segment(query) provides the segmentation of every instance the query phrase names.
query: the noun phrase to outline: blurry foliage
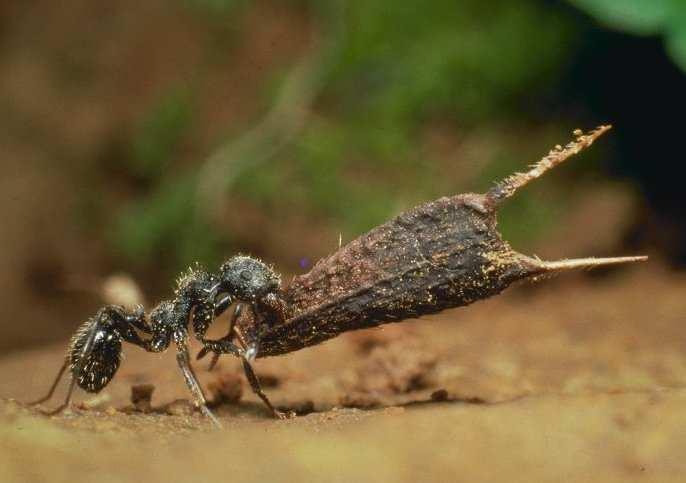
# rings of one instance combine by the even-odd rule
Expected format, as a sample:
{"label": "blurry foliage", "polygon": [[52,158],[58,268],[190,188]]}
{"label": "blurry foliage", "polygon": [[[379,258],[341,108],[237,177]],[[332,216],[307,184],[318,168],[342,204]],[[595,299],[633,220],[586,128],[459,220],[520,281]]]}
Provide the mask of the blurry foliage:
{"label": "blurry foliage", "polygon": [[386,124],[410,127],[426,116],[435,113],[446,114],[462,122],[489,119],[495,114],[501,116],[505,104],[528,90],[546,85],[564,57],[568,31],[561,14],[531,1],[495,1],[486,3],[472,0],[459,2],[440,0],[429,3],[412,0],[403,2],[352,2],[348,4],[344,45],[339,59],[331,74],[332,92],[337,97],[339,109],[344,115],[371,117],[369,124],[380,121]]}
{"label": "blurry foliage", "polygon": [[[423,2],[414,1],[345,2],[343,32],[323,73],[323,87],[318,106],[320,118],[311,122],[289,151],[270,162],[270,174],[261,168],[246,169],[235,188],[244,196],[263,204],[264,208],[277,209],[275,199],[289,207],[297,205],[303,213],[332,220],[347,237],[356,235],[383,221],[395,212],[432,197],[456,192],[454,173],[447,175],[454,183],[446,187],[431,167],[434,163],[421,152],[421,129],[427,121],[438,118],[467,131],[486,121],[490,126],[521,114],[520,99],[531,100],[530,92],[541,92],[556,76],[567,57],[572,28],[560,12],[533,1],[484,3],[476,0]],[[508,154],[522,162],[513,146]]]}
{"label": "blurry foliage", "polygon": [[673,60],[682,70],[686,71],[686,1],[682,0],[570,0],[570,2],[585,11],[604,24],[612,28],[639,35],[663,35],[667,51]]}
{"label": "blurry foliage", "polygon": [[198,216],[193,202],[196,182],[193,176],[177,176],[170,177],[157,187],[150,196],[129,206],[120,217],[113,234],[113,240],[120,251],[134,262],[141,264],[152,263],[160,263],[175,271],[180,267],[188,265],[199,260],[212,264],[218,260],[217,236],[211,226],[205,222],[204,218]]}
{"label": "blurry foliage", "polygon": [[132,175],[145,179],[159,179],[164,175],[172,164],[176,150],[191,123],[192,109],[190,102],[190,93],[184,89],[176,89],[164,95],[157,103],[152,106],[147,114],[140,122],[135,131],[132,141],[132,151],[127,168]]}
{"label": "blurry foliage", "polygon": [[[292,0],[293,8],[305,8],[321,17],[318,26],[326,25],[327,14],[341,21],[342,32],[334,37],[316,73],[320,87],[311,116],[299,136],[264,164],[243,160],[230,194],[248,201],[276,219],[286,220],[295,216],[327,219],[347,240],[418,202],[466,190],[485,190],[492,182],[537,159],[551,146],[567,139],[571,126],[546,123],[545,136],[534,144],[545,147],[533,153],[531,141],[515,134],[527,130],[526,122],[545,104],[564,72],[581,33],[569,11],[556,4],[532,0],[507,1],[451,0],[308,1]],[[176,153],[192,122],[192,91],[182,89],[169,92],[142,119],[132,140],[131,173],[147,182],[152,189],[123,212],[112,238],[129,258],[141,262],[163,256],[172,271],[193,260],[215,261],[231,242],[197,211],[197,176],[172,169]],[[675,60],[686,63],[686,16],[678,0],[631,1],[597,0],[569,0],[606,23],[640,34],[664,34]],[[435,120],[452,127],[457,147],[478,130],[480,136],[488,132],[494,146],[481,161],[483,171],[467,185],[461,175],[463,158],[447,169],[425,152],[422,129]],[[536,188],[514,199],[503,220],[505,234],[516,244],[524,244],[553,222],[564,205],[564,188],[556,204],[536,201]],[[185,4],[232,25],[240,25],[240,14],[250,8],[250,0],[181,0]],[[262,80],[264,102],[277,98],[274,86],[287,77],[279,70]],[[321,36],[333,35],[324,28]]]}
{"label": "blurry foliage", "polygon": [[[247,0],[182,0],[182,3],[189,7],[194,9],[204,14],[213,15],[218,15],[223,16],[232,13],[238,7],[246,6],[244,5],[250,2]],[[226,17],[222,19],[226,22]]]}
{"label": "blurry foliage", "polygon": [[211,227],[202,218],[197,216],[194,200],[196,181],[194,175],[173,169],[178,150],[192,123],[191,93],[186,89],[173,89],[154,103],[135,129],[131,143],[131,153],[127,161],[127,172],[149,187],[144,198],[131,203],[120,212],[111,237],[118,251],[134,262],[142,264],[161,261],[172,265],[174,269],[197,260],[214,261],[217,254],[217,237]]}

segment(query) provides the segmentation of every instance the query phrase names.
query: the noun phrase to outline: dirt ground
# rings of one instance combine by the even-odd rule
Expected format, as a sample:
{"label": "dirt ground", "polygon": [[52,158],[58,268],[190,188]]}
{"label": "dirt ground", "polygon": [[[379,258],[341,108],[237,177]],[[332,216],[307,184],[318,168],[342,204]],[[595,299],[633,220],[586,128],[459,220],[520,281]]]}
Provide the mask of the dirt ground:
{"label": "dirt ground", "polygon": [[[214,372],[206,372],[207,361],[195,365],[224,429],[216,430],[192,409],[172,352],[153,356],[130,346],[115,381],[95,398],[79,393],[76,409],[50,418],[21,403],[44,394],[62,359],[63,345],[11,354],[0,361],[0,477],[0,481],[284,481],[603,481],[684,481],[686,470],[686,302],[686,274],[667,271],[655,260],[646,264],[605,273],[581,274],[518,287],[497,298],[430,318],[347,335],[323,345],[286,356],[258,361],[256,367],[271,398],[278,406],[292,408],[301,415],[285,421],[272,420],[242,379],[237,361],[226,357]],[[151,410],[130,404],[132,385],[155,384]]]}

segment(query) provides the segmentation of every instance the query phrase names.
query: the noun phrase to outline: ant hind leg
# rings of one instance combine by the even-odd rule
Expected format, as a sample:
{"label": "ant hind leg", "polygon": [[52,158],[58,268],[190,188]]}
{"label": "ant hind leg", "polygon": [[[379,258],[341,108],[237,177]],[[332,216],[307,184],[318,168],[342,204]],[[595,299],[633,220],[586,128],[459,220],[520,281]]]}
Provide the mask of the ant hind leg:
{"label": "ant hind leg", "polygon": [[280,411],[274,407],[262,389],[258,378],[248,360],[242,357],[243,369],[254,393],[260,397],[260,398],[269,409],[274,417],[278,419],[286,419],[292,415]]}
{"label": "ant hind leg", "polygon": [[39,399],[28,403],[28,405],[32,406],[40,404],[45,402],[51,399],[64,374],[65,370],[69,367],[69,363],[66,357],[64,362],[57,374],[47,394]]}
{"label": "ant hind leg", "polygon": [[[56,377],[47,395],[31,404],[33,405],[42,403],[50,399],[53,395],[62,377],[67,369],[70,369],[70,385],[64,403],[57,408],[47,413],[49,415],[57,414],[65,409],[70,405],[74,389],[77,381],[73,374],[80,374],[83,369],[85,360],[89,355],[92,350],[94,344],[95,336],[100,326],[97,319],[91,319],[81,326],[72,340],[68,350],[67,356]],[[74,346],[82,335],[86,335],[86,339],[78,353],[77,358],[74,357],[73,350]],[[77,362],[74,366],[74,362],[75,358]]]}
{"label": "ant hind leg", "polygon": [[61,412],[66,409],[71,405],[71,401],[75,387],[76,383],[76,379],[72,376],[66,398],[63,403],[58,407],[50,411],[43,413],[49,415],[55,415]]}

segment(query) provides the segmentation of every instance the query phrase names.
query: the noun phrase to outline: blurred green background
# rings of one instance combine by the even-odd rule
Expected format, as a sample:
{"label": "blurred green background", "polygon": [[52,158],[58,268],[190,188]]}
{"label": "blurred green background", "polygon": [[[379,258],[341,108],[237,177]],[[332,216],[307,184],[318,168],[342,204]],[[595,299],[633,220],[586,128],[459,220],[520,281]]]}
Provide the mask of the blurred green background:
{"label": "blurred green background", "polygon": [[266,258],[285,273],[298,273],[343,243],[416,203],[459,192],[486,190],[494,181],[539,159],[551,146],[569,141],[571,130],[611,122],[617,128],[594,148],[515,197],[501,216],[502,230],[518,249],[551,256],[600,255],[638,249],[656,254],[676,268],[684,263],[686,246],[681,141],[686,88],[686,2],[675,0],[535,0],[333,1],[171,0],[92,2],[84,0],[14,2],[0,4],[0,122],[1,212],[3,348],[8,350],[61,337],[102,302],[98,287],[110,273],[130,273],[151,300],[170,295],[174,275],[194,260],[213,268],[233,253],[246,252]]}

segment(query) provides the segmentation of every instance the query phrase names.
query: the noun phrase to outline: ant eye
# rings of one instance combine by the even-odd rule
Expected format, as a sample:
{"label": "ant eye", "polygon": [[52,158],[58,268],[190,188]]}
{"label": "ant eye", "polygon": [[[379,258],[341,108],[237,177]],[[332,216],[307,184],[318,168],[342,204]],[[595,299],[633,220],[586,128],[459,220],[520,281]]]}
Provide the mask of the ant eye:
{"label": "ant eye", "polygon": [[249,270],[244,270],[240,272],[240,276],[244,281],[248,281],[252,278]]}

